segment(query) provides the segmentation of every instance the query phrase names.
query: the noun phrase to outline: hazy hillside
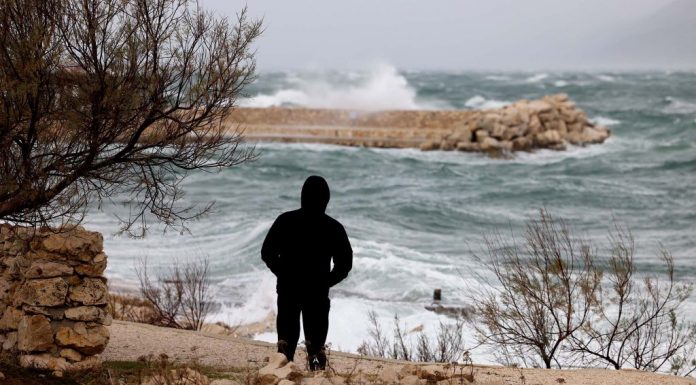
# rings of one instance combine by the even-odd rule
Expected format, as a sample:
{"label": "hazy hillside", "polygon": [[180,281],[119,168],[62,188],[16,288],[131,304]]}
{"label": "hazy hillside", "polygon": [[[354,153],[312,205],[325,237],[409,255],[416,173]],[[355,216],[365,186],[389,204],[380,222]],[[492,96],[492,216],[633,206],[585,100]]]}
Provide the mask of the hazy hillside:
{"label": "hazy hillside", "polygon": [[680,68],[688,67],[696,69],[696,0],[676,0],[666,5],[663,9],[648,17],[628,25],[617,27],[613,39],[599,52],[601,63],[612,63],[612,67],[617,65],[638,68],[653,68],[657,67]]}

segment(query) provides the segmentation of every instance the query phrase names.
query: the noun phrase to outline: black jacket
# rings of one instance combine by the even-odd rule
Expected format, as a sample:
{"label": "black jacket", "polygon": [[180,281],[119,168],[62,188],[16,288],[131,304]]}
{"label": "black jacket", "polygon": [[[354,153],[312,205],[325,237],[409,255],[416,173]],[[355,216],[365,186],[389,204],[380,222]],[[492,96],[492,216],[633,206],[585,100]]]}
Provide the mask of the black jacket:
{"label": "black jacket", "polygon": [[[263,261],[277,277],[277,293],[294,293],[315,294],[319,296],[328,295],[328,289],[346,278],[352,267],[352,248],[343,226],[324,212],[329,200],[328,186],[322,177],[310,177],[305,183],[302,192],[302,205],[300,209],[283,213],[275,220],[264,241],[261,252]],[[332,270],[331,265],[332,259],[334,265]]]}

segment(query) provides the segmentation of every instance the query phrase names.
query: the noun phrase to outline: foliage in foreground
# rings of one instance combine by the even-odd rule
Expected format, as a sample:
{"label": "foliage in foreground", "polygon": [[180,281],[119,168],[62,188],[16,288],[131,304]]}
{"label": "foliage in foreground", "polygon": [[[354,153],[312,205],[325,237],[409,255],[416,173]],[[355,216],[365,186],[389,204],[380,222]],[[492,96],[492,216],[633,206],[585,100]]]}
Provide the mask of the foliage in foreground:
{"label": "foliage in foreground", "polygon": [[675,281],[674,258],[663,247],[658,258],[663,264],[663,274],[648,274],[638,277],[635,259],[635,243],[630,231],[616,224],[610,231],[608,258],[600,258],[596,247],[589,242],[576,236],[564,222],[551,217],[544,209],[538,218],[530,221],[521,245],[497,235],[486,238],[487,254],[495,281],[486,289],[470,299],[476,310],[476,317],[471,321],[480,342],[489,345],[503,363],[546,367],[579,366],[608,366],[618,369],[626,367],[650,371],[669,371],[675,374],[689,375],[694,372],[696,352],[696,325],[681,315],[682,306],[694,290],[692,284]]}
{"label": "foliage in foreground", "polygon": [[166,272],[155,280],[150,277],[146,259],[142,259],[136,271],[140,284],[140,293],[144,301],[145,319],[146,323],[175,328],[197,330],[201,329],[212,308],[212,298],[209,263],[209,259],[203,259],[186,263],[182,266],[176,263]]}
{"label": "foliage in foreground", "polygon": [[[465,319],[478,338],[478,343],[491,349],[498,361],[508,366],[551,367],[592,367],[629,368],[687,376],[696,374],[696,323],[682,315],[683,303],[693,294],[693,284],[675,280],[674,258],[665,248],[661,247],[657,260],[661,262],[661,272],[638,274],[635,259],[635,240],[628,229],[616,223],[609,231],[608,245],[601,255],[599,248],[587,240],[576,236],[563,220],[554,219],[546,210],[541,210],[538,218],[529,221],[521,244],[497,234],[485,238],[489,268],[494,280],[484,289],[470,291],[474,316]],[[414,349],[413,337],[404,332],[396,316],[391,339],[382,329],[374,312],[369,312],[369,338],[358,348],[361,354],[402,360],[448,362],[469,358],[469,352],[464,348],[462,338],[464,323],[458,320],[454,326],[441,324],[434,345],[422,331],[417,335]]]}
{"label": "foliage in foreground", "polygon": [[253,149],[243,147],[240,132],[225,126],[223,121],[254,77],[255,63],[252,45],[261,32],[261,22],[248,19],[245,9],[232,21],[201,9],[197,2],[190,0],[6,0],[0,7],[0,191],[0,220],[38,226],[80,222],[88,204],[107,202],[121,194],[125,195],[130,214],[122,218],[124,231],[132,235],[144,236],[150,217],[159,220],[167,227],[185,228],[185,222],[208,212],[209,206],[198,208],[181,206],[181,181],[193,170],[219,170],[254,158]]}
{"label": "foliage in foreground", "polygon": [[463,331],[464,321],[458,318],[454,324],[440,323],[434,342],[422,329],[415,336],[416,341],[414,348],[413,336],[402,328],[398,315],[395,315],[391,339],[384,332],[377,318],[377,313],[371,310],[368,314],[370,325],[369,332],[369,339],[362,342],[358,349],[358,353],[368,356],[396,359],[409,361],[451,363],[463,361],[470,362],[469,352],[464,348]]}

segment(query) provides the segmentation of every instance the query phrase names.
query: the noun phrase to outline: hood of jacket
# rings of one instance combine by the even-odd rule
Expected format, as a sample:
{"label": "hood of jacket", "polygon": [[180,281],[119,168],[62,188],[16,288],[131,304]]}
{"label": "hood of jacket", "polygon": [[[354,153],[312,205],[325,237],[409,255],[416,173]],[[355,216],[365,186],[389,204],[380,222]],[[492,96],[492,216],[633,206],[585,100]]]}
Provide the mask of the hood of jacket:
{"label": "hood of jacket", "polygon": [[304,211],[315,214],[320,213],[324,213],[330,199],[330,192],[328,184],[324,178],[320,176],[313,175],[307,178],[302,188],[301,197],[301,206]]}

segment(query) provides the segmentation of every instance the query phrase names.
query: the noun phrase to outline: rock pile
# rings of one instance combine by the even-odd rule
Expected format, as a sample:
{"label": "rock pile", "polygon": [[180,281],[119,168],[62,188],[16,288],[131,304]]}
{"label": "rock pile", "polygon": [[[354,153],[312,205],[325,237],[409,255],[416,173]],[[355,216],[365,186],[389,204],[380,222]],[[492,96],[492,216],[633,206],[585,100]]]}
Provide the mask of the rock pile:
{"label": "rock pile", "polygon": [[556,94],[535,101],[523,100],[499,109],[480,111],[460,127],[454,129],[438,141],[426,141],[419,146],[423,150],[447,150],[496,152],[505,151],[528,151],[541,148],[564,150],[567,144],[583,145],[588,144],[601,143],[611,135],[609,129],[596,125],[589,121],[586,113],[581,110],[564,94]]}
{"label": "rock pile", "polygon": [[50,370],[59,375],[64,372],[91,368],[100,364],[98,353],[102,352],[109,340],[109,331],[107,326],[111,324],[111,317],[107,310],[108,297],[106,279],[102,276],[108,259],[103,252],[103,240],[100,233],[86,231],[80,227],[58,232],[47,230],[37,230],[0,223],[0,350],[17,354],[22,367]]}

